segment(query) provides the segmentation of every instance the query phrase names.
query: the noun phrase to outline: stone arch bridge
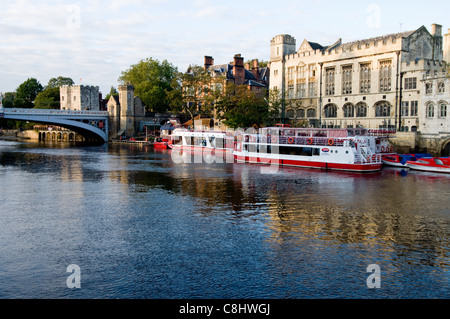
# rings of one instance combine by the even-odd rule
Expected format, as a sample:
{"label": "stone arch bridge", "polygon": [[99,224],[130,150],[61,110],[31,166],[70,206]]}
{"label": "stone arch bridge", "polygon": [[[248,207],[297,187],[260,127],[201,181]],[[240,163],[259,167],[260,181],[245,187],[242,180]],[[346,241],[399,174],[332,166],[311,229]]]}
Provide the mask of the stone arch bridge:
{"label": "stone arch bridge", "polygon": [[48,124],[53,124],[58,126],[67,128],[82,135],[88,143],[103,143],[108,142],[108,113],[105,111],[87,111],[65,110],[43,109],[2,108],[0,108],[0,118],[15,120],[27,121]]}

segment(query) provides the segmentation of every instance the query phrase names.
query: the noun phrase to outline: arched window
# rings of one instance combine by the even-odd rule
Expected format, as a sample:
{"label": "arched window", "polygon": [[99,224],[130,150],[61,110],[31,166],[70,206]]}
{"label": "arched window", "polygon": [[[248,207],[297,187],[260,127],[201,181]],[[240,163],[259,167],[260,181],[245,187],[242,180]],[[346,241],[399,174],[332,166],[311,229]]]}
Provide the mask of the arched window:
{"label": "arched window", "polygon": [[348,103],[344,105],[343,108],[344,117],[348,118],[356,116],[354,115],[355,108],[353,104],[352,103]]}
{"label": "arched window", "polygon": [[305,111],[304,109],[300,109],[296,111],[297,115],[297,118],[305,118]]}
{"label": "arched window", "polygon": [[391,104],[385,101],[382,101],[375,104],[375,113],[376,117],[389,117],[391,114]]}
{"label": "arched window", "polygon": [[316,109],[311,109],[313,108],[307,110],[307,117],[310,118],[315,118],[316,116]]}
{"label": "arched window", "polygon": [[441,103],[440,106],[440,117],[442,118],[446,118],[447,116],[447,104],[445,103]]}
{"label": "arched window", "polygon": [[431,103],[427,105],[427,117],[430,118],[434,118],[435,111],[435,107],[433,103]]}
{"label": "arched window", "polygon": [[367,117],[367,105],[363,102],[361,102],[356,105],[356,117]]}
{"label": "arched window", "polygon": [[337,118],[337,106],[333,104],[327,104],[324,108],[325,117],[328,118]]}
{"label": "arched window", "polygon": [[286,114],[289,119],[293,119],[295,116],[294,110],[287,110]]}

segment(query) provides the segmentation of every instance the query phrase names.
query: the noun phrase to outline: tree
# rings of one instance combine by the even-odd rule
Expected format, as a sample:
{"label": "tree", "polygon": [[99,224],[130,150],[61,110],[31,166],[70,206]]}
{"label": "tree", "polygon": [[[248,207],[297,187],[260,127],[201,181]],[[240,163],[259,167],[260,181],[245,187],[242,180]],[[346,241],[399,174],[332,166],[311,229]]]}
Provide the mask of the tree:
{"label": "tree", "polygon": [[190,66],[186,73],[178,73],[176,78],[172,80],[170,93],[168,93],[171,103],[172,110],[188,115],[193,120],[196,114],[209,114],[211,111],[213,102],[217,97],[214,90],[211,88],[212,84],[212,76],[203,67],[196,65]]}
{"label": "tree", "polygon": [[74,81],[70,78],[60,76],[56,78],[51,78],[48,83],[44,90],[37,95],[34,102],[34,107],[40,109],[60,109],[60,87],[64,85],[73,85]]}
{"label": "tree", "polygon": [[70,85],[68,86],[74,85],[74,81],[71,78],[59,76],[60,77],[55,78],[51,78],[48,83],[46,89],[49,88],[58,88],[64,85]]}
{"label": "tree", "polygon": [[16,97],[14,100],[14,107],[19,108],[34,108],[34,101],[38,94],[43,91],[43,86],[34,78],[30,78],[21,84],[20,84],[16,91]]}
{"label": "tree", "polygon": [[119,96],[119,94],[117,90],[112,86],[111,85],[111,89],[110,92],[106,95],[105,99],[108,101],[109,100],[111,96]]}
{"label": "tree", "polygon": [[284,116],[282,108],[284,103],[285,103],[285,99],[279,89],[275,88],[274,89],[270,89],[268,94],[269,114],[269,118],[271,122],[274,122],[279,120],[283,118]]}
{"label": "tree", "polygon": [[136,95],[139,96],[144,103],[148,111],[160,112],[164,112],[169,109],[171,104],[167,94],[172,90],[172,83],[177,74],[177,68],[166,60],[160,62],[151,58],[147,58],[132,66],[127,71],[123,71],[121,76],[119,77],[119,81],[123,83],[130,83],[134,86]]}
{"label": "tree", "polygon": [[2,102],[3,106],[3,107],[8,108],[13,108],[14,106],[14,102],[16,94],[15,92],[7,92],[4,94],[4,98]]}
{"label": "tree", "polygon": [[269,104],[264,94],[257,94],[249,89],[249,87],[245,85],[236,85],[232,83],[227,83],[224,94],[220,98],[215,105],[218,117],[223,123],[229,127],[236,129],[236,128],[261,127],[267,124],[269,120]]}
{"label": "tree", "polygon": [[60,109],[60,91],[59,87],[50,87],[50,89],[47,85],[47,88],[43,91],[38,94],[34,102],[35,108],[40,109]]}

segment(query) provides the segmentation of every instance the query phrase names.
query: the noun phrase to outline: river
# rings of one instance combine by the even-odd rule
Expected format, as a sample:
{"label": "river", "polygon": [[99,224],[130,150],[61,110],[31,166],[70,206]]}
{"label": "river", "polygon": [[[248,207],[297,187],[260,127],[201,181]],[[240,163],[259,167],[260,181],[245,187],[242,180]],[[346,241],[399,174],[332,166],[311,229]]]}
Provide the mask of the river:
{"label": "river", "polygon": [[[0,140],[0,299],[42,298],[93,299],[320,299],[341,298],[386,299],[449,298],[450,176],[386,168],[376,173],[358,174],[291,168],[281,168],[267,175],[261,165],[222,163],[175,163],[169,150],[155,150],[151,147],[134,145],[77,146],[66,144],[48,144]],[[374,273],[369,265],[376,265]]]}

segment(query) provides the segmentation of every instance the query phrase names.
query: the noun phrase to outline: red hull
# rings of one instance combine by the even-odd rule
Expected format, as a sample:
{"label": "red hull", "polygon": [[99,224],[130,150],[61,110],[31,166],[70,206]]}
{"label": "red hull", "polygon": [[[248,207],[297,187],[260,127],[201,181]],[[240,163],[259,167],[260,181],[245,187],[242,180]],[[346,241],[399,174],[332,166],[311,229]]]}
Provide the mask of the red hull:
{"label": "red hull", "polygon": [[332,170],[351,171],[358,172],[369,172],[380,171],[382,167],[382,163],[376,164],[350,164],[330,163],[307,161],[286,160],[278,159],[269,159],[252,157],[248,157],[235,155],[235,159],[237,162],[241,162],[263,164],[268,164],[284,166],[289,166],[307,168],[321,169]]}
{"label": "red hull", "polygon": [[154,148],[165,149],[169,149],[169,145],[165,142],[154,142],[153,144]]}

